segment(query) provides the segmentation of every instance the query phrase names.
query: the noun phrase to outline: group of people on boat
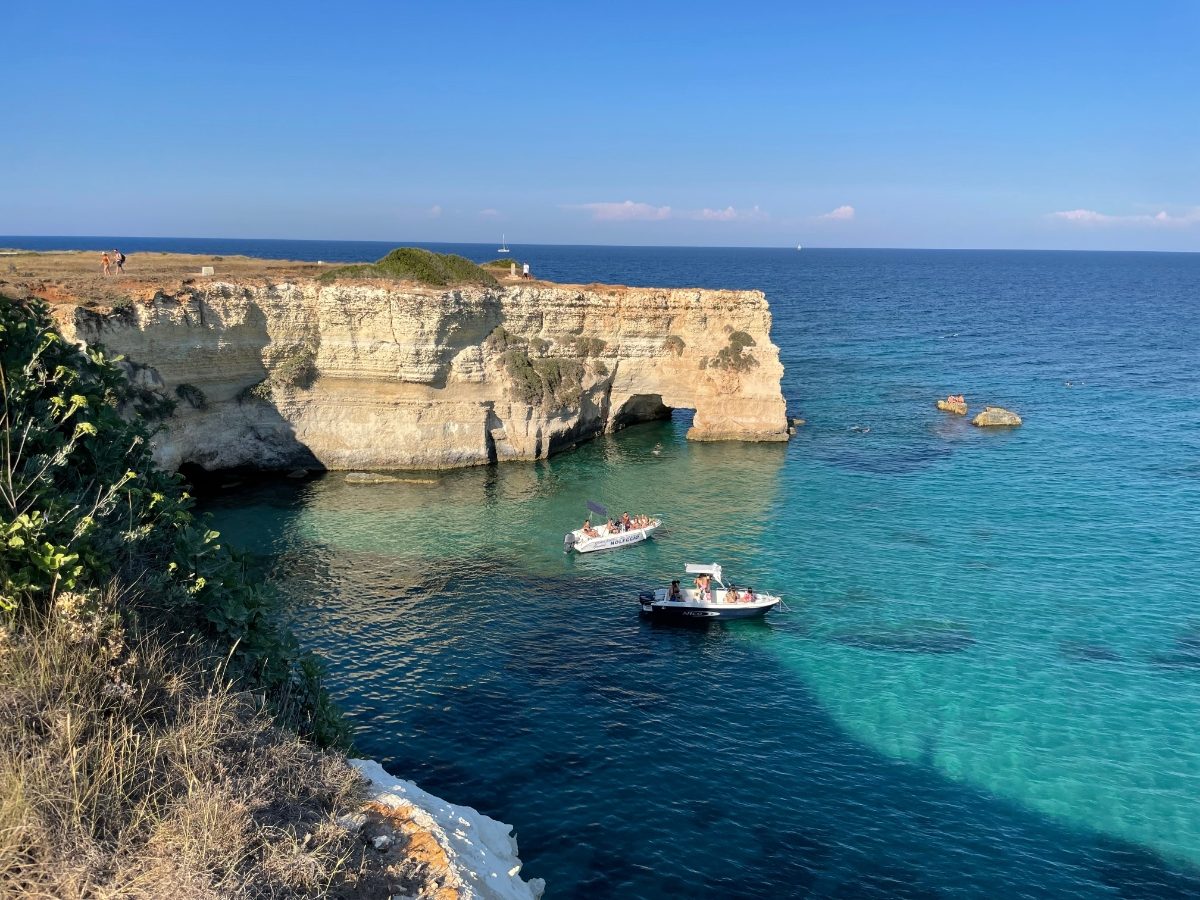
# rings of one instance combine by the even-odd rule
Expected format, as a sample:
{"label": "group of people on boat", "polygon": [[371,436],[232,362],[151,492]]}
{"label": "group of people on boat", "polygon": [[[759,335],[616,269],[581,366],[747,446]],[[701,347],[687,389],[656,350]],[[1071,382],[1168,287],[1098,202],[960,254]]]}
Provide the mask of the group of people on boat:
{"label": "group of people on boat", "polygon": [[[697,592],[697,599],[703,602],[713,603],[712,576],[708,574],[699,574],[694,582]],[[748,588],[740,594],[735,585],[731,584],[727,588],[725,596],[722,602],[731,603],[753,603],[756,599],[752,588]],[[687,599],[680,588],[680,581],[677,579],[672,581],[667,597],[668,601],[682,602]]]}
{"label": "group of people on boat", "polygon": [[615,521],[611,518],[604,524],[600,526],[601,531],[591,525],[590,516],[584,523],[581,530],[586,537],[592,538],[604,535],[613,535],[650,526],[654,521],[650,516],[642,515],[630,516],[628,512],[624,512],[620,518]]}

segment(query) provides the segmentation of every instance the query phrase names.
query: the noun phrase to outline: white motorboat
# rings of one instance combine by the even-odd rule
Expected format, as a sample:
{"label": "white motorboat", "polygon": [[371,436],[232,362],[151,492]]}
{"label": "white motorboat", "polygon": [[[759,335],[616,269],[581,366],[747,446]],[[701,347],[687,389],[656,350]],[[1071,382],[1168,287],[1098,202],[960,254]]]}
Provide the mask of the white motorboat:
{"label": "white motorboat", "polygon": [[722,582],[722,566],[714,564],[687,564],[686,573],[698,576],[692,587],[680,587],[674,596],[670,587],[640,593],[638,600],[641,613],[656,618],[696,621],[742,619],[762,616],[783,602],[779,596],[755,592],[753,588],[737,589]]}
{"label": "white motorboat", "polygon": [[[601,524],[591,529],[591,534],[581,528],[567,533],[564,538],[564,553],[573,550],[583,553],[620,548],[646,540],[656,530],[663,525],[660,518],[651,518],[649,524],[625,529],[617,521],[612,529],[606,524]],[[589,501],[587,505],[589,510],[605,520],[609,519],[607,509],[602,505]]]}

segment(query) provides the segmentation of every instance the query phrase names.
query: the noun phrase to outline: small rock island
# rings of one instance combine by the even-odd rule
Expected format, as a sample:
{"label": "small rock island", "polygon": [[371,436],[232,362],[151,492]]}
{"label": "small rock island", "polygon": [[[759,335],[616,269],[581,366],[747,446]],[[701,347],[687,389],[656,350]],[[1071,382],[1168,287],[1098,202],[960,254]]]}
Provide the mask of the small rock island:
{"label": "small rock island", "polygon": [[976,415],[972,420],[971,424],[977,427],[1016,427],[1022,425],[1022,420],[1018,414],[1004,408],[992,406],[987,406],[984,410]]}
{"label": "small rock island", "polygon": [[124,278],[99,279],[89,254],[33,253],[16,257],[21,287],[51,301],[63,335],[124,355],[127,372],[151,405],[165,400],[175,406],[153,448],[160,465],[172,469],[188,463],[210,471],[243,465],[264,469],[434,469],[543,458],[591,437],[689,408],[695,411],[690,440],[787,441],[788,429],[778,348],[771,342],[769,306],[763,292],[559,284],[510,276],[510,262],[494,267],[404,247],[373,264],[345,266],[172,254],[132,255]]}

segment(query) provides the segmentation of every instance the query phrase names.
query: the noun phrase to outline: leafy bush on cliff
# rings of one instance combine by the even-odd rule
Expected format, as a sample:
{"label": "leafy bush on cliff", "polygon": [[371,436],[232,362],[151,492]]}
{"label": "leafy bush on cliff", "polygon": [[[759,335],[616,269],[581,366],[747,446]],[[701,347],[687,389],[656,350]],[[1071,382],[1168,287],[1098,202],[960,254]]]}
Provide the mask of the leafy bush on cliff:
{"label": "leafy bush on cliff", "polygon": [[756,342],[752,336],[746,332],[738,330],[732,332],[729,336],[729,345],[737,351],[740,351],[748,347],[756,346]]}
{"label": "leafy bush on cliff", "polygon": [[540,358],[532,360],[523,349],[511,349],[501,357],[501,361],[510,378],[510,387],[515,399],[530,405],[541,405],[551,409],[578,405],[583,394],[582,385],[585,370],[583,362],[579,359],[554,357]]}
{"label": "leafy bush on cliff", "polygon": [[271,381],[290,387],[306,389],[311,385],[317,374],[315,352],[307,346],[297,346],[278,352],[271,360],[269,365]]}
{"label": "leafy bush on cliff", "polygon": [[511,390],[515,398],[525,403],[532,405],[540,403],[543,396],[543,386],[541,378],[534,369],[527,353],[521,349],[510,349],[503,354],[501,362],[510,377]]}
{"label": "leafy bush on cliff", "polygon": [[663,347],[664,351],[670,352],[677,356],[682,355],[686,345],[683,339],[676,335],[670,335],[665,339]]}
{"label": "leafy bush on cliff", "polygon": [[458,284],[478,284],[490,286],[499,286],[495,277],[483,268],[460,256],[449,254],[440,254],[419,248],[407,247],[395,249],[373,264],[350,265],[334,268],[322,274],[319,278],[325,282],[353,278],[380,278],[414,282],[435,286],[444,286]]}
{"label": "leafy bush on cliff", "polygon": [[573,407],[578,405],[582,397],[582,382],[584,374],[584,364],[579,360],[552,357],[534,360],[531,365],[541,380],[544,402],[552,408]]}
{"label": "leafy bush on cliff", "polygon": [[201,410],[207,408],[207,401],[206,397],[201,389],[189,383],[180,383],[175,390],[176,396],[185,401],[194,409]]}
{"label": "leafy bush on cliff", "polygon": [[273,395],[270,380],[265,378],[254,384],[243,387],[236,396],[236,402],[240,405],[255,402],[272,403]]}
{"label": "leafy bush on cliff", "polygon": [[577,336],[572,339],[572,345],[575,355],[582,357],[593,357],[600,356],[605,351],[607,344],[605,340],[593,337]]}
{"label": "leafy bush on cliff", "polygon": [[15,301],[0,297],[0,386],[5,400],[0,416],[0,609],[14,621],[31,622],[49,614],[65,591],[90,599],[113,584],[130,586],[121,614],[201,643],[218,656],[228,656],[228,673],[238,684],[260,691],[280,719],[325,743],[343,741],[345,728],[324,693],[316,660],[300,651],[293,637],[277,627],[268,598],[249,578],[245,559],[220,544],[219,538],[194,511],[178,477],[155,468],[143,424],[121,418],[120,408],[131,401],[130,387],[121,369],[99,349],[78,349],[54,332],[46,305],[36,301]]}
{"label": "leafy bush on cliff", "polygon": [[743,331],[735,331],[730,334],[728,345],[720,350],[711,362],[713,367],[730,371],[739,372],[746,371],[758,365],[758,360],[752,356],[743,352],[747,347],[755,346],[756,342],[751,335]]}
{"label": "leafy bush on cliff", "polygon": [[492,352],[502,352],[512,349],[523,349],[527,343],[524,337],[510,333],[503,325],[497,325],[489,334],[483,343],[484,348]]}

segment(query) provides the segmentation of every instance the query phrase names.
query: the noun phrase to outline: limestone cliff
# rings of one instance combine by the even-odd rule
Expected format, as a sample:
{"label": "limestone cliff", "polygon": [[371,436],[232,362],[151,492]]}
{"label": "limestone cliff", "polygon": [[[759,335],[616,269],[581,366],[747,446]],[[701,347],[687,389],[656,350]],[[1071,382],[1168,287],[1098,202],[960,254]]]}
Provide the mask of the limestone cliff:
{"label": "limestone cliff", "polygon": [[247,465],[269,468],[321,465],[327,468],[441,468],[546,456],[583,439],[683,407],[696,410],[690,438],[701,440],[787,440],[778,349],[771,343],[769,306],[761,292],[522,284],[439,289],[385,281],[332,282],[300,277],[283,283],[260,279],[182,283],[178,289],[160,288],[109,314],[75,306],[58,312],[66,335],[127,356],[131,377],[148,392],[177,401],[177,408],[155,440],[159,463],[172,467],[191,462],[208,469]]}

